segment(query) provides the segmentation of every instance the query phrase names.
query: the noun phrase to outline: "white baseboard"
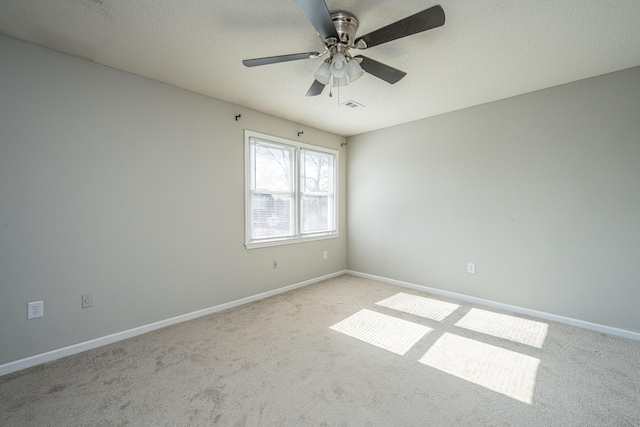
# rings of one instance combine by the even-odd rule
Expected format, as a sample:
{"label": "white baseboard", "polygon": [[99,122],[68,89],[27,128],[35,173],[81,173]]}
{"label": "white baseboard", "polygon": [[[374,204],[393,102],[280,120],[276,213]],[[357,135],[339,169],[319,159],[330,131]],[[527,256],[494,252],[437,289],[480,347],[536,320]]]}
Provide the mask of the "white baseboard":
{"label": "white baseboard", "polygon": [[0,376],[48,362],[67,356],[75,354],[136,336],[169,326],[218,312],[273,296],[302,287],[345,274],[347,270],[344,270],[276,289],[193,312],[112,334],[58,349],[0,365]]}
{"label": "white baseboard", "polygon": [[348,270],[347,274],[400,286],[407,288],[477,304],[483,305],[502,310],[526,315],[537,318],[578,327],[608,334],[636,340],[640,340],[640,333],[571,318],[502,303],[470,296],[448,291],[410,283],[369,274]]}

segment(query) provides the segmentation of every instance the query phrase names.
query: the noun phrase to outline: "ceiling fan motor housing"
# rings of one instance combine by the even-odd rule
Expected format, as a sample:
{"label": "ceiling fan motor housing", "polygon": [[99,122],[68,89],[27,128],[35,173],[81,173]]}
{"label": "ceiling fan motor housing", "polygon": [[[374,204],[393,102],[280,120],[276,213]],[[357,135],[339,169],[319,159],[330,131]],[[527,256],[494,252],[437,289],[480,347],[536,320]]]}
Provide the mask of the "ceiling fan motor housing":
{"label": "ceiling fan motor housing", "polygon": [[354,47],[355,40],[355,36],[359,26],[359,22],[353,14],[343,11],[339,11],[331,13],[331,18],[334,24],[339,37],[336,43],[336,50],[344,54],[349,48]]}

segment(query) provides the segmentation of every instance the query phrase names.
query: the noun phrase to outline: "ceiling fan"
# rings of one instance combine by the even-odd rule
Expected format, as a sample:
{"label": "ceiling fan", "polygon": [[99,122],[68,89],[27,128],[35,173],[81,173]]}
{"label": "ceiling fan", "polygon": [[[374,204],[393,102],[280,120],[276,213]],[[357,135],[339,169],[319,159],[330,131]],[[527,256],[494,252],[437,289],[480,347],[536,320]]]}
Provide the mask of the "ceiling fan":
{"label": "ceiling fan", "polygon": [[357,38],[355,36],[360,23],[353,14],[343,11],[329,12],[324,0],[295,0],[316,30],[325,45],[325,52],[308,52],[243,60],[243,64],[248,67],[258,66],[303,59],[318,58],[328,54],[328,58],[324,61],[315,73],[315,80],[305,96],[315,96],[321,94],[325,86],[331,83],[335,87],[343,86],[358,79],[366,72],[391,84],[398,82],[407,73],[361,55],[351,56],[350,49],[362,50],[441,26],[445,23],[445,15],[441,6],[437,5]]}

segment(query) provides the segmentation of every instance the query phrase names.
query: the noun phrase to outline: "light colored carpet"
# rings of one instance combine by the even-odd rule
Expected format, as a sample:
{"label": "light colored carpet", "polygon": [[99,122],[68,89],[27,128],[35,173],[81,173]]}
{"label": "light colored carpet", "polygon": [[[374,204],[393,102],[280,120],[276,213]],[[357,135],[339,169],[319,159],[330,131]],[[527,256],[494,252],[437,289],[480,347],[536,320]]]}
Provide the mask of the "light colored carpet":
{"label": "light colored carpet", "polygon": [[516,315],[346,275],[274,297],[184,323],[19,372],[0,377],[0,425],[5,426],[505,426],[640,426],[640,342]]}

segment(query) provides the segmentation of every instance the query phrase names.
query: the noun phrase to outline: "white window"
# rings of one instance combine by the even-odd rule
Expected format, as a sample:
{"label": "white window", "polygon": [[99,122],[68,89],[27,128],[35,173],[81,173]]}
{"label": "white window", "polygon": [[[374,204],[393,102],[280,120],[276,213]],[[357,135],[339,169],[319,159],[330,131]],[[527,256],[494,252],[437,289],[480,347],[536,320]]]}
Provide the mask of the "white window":
{"label": "white window", "polygon": [[338,151],[323,148],[245,130],[246,191],[246,232],[245,245],[249,248],[326,238],[337,237],[337,183]]}

